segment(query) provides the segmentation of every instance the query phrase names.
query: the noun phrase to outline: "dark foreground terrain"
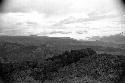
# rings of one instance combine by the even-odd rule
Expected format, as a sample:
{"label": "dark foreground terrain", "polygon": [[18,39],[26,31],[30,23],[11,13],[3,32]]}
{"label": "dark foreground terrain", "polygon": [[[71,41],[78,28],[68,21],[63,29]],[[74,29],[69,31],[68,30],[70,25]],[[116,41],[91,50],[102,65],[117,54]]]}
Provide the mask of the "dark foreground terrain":
{"label": "dark foreground terrain", "polygon": [[73,39],[67,38],[59,38],[39,37],[27,37],[24,36],[20,37],[0,37],[0,83],[124,83],[125,73],[125,58],[124,53],[125,55],[125,49],[124,45],[103,42],[97,41],[78,41]]}

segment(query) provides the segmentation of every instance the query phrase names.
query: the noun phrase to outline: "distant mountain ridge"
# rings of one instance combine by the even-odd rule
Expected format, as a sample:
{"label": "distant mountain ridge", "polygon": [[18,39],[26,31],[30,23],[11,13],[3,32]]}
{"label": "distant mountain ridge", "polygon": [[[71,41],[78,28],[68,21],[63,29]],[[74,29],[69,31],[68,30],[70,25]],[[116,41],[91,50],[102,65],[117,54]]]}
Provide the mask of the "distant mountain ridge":
{"label": "distant mountain ridge", "polygon": [[105,36],[101,37],[99,36],[95,36],[89,39],[90,40],[95,40],[99,41],[108,42],[119,44],[125,44],[125,32],[121,32],[121,33],[109,36]]}
{"label": "distant mountain ridge", "polygon": [[105,53],[103,52],[114,54],[124,55],[125,53],[125,44],[117,44],[109,42],[96,41],[92,41],[76,40],[71,38],[63,37],[56,37],[34,36],[1,36],[0,39],[0,57],[1,57],[8,61],[23,61],[25,57],[25,60],[30,59],[34,59],[34,55],[41,59],[48,58],[46,57],[51,57],[55,55],[58,55],[67,50],[73,50],[78,49],[91,48],[98,52],[99,53]]}
{"label": "distant mountain ridge", "polygon": [[[54,37],[40,36],[34,36],[36,37],[32,36],[0,36],[0,43],[1,41],[5,42],[16,43],[28,46],[28,45],[32,45],[39,46],[44,44],[55,45],[59,46],[62,45],[62,46],[67,45],[65,46],[72,45],[70,46],[80,45],[95,46],[111,47],[117,48],[121,48],[125,49],[125,43],[124,45],[125,41],[123,44],[113,43],[115,42],[110,42],[102,41],[104,40],[99,37],[97,37],[96,42],[94,39],[93,41],[87,40],[89,41],[85,40],[78,40],[68,37]],[[106,36],[105,39],[107,38]],[[109,37],[108,39],[110,39]],[[123,42],[122,40],[121,42]]]}

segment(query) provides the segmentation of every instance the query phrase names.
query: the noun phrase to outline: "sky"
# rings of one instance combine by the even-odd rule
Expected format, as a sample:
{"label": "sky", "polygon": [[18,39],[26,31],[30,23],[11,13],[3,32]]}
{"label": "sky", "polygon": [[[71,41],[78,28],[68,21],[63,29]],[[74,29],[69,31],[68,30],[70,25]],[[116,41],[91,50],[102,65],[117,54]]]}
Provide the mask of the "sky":
{"label": "sky", "polygon": [[60,37],[69,37],[77,39],[87,39],[94,36],[107,36],[117,34],[122,32],[125,31],[124,25],[125,26],[124,20],[125,22],[125,16],[124,9],[118,1],[120,0],[6,0],[2,6],[2,9],[0,13],[0,35],[19,36],[37,35],[40,36]]}

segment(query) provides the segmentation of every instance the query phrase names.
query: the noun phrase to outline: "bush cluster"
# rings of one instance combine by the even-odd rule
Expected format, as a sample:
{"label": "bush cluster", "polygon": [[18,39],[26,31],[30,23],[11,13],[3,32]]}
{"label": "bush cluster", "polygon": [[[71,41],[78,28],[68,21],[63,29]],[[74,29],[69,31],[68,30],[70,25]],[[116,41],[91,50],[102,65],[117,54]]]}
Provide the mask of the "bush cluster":
{"label": "bush cluster", "polygon": [[6,83],[15,83],[13,82],[25,83],[32,82],[37,83],[41,82],[42,83],[87,83],[85,82],[92,83],[116,83],[120,78],[120,77],[124,71],[125,67],[124,62],[125,64],[125,57],[123,56],[114,55],[108,54],[98,54],[93,50],[90,48],[86,48],[88,49],[82,49],[67,51],[57,56],[53,56],[52,58],[48,58],[43,61],[40,64],[37,60],[25,61],[20,63],[18,62],[7,62],[5,63],[1,61],[0,66],[0,76],[5,82]]}

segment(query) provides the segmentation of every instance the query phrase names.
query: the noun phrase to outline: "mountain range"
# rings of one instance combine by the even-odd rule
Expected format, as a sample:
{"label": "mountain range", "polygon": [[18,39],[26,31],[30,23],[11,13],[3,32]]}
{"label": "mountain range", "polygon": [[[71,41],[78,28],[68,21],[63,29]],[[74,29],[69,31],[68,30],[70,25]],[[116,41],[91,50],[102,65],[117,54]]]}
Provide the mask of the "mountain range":
{"label": "mountain range", "polygon": [[100,41],[113,43],[118,44],[125,44],[125,32],[121,32],[121,33],[113,35],[100,37],[101,36],[95,36],[89,39],[89,40],[93,40]]}

